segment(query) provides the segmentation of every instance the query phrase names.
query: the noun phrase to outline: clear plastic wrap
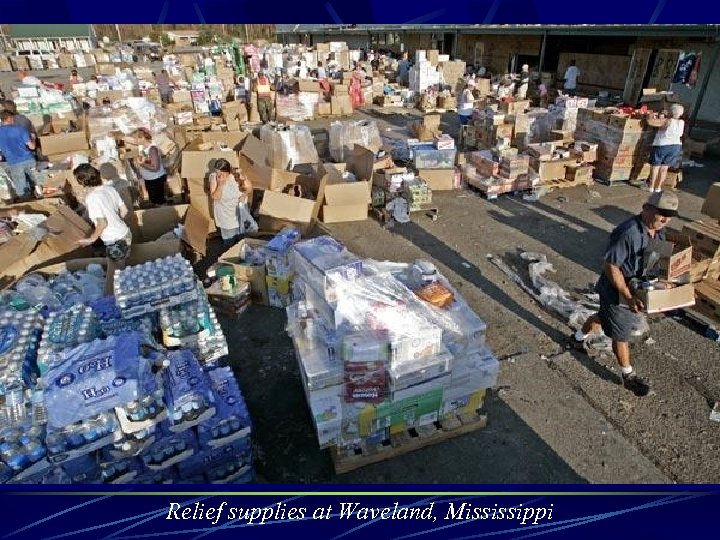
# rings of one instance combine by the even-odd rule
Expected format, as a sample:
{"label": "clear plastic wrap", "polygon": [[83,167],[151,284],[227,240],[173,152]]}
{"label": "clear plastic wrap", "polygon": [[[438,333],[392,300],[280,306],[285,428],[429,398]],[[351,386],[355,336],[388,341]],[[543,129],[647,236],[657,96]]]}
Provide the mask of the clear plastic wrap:
{"label": "clear plastic wrap", "polygon": [[329,130],[329,149],[331,157],[335,162],[346,162],[352,155],[353,149],[356,144],[367,148],[376,154],[382,147],[382,141],[379,130],[376,123],[372,121],[347,121],[343,122],[337,121],[331,123]]}
{"label": "clear plastic wrap", "polygon": [[121,132],[128,136],[140,128],[150,129],[151,133],[160,133],[169,126],[169,117],[167,111],[159,107],[144,97],[127,97],[108,106],[101,106],[92,108],[88,111],[87,122],[87,127],[91,144],[98,139],[103,139],[107,137],[112,137],[114,132]]}
{"label": "clear plastic wrap", "polygon": [[268,152],[268,161],[270,166],[279,169],[290,169],[299,164],[314,164],[320,161],[314,143],[311,131],[305,126],[287,126],[266,124],[260,128],[260,137]]}
{"label": "clear plastic wrap", "polygon": [[62,427],[101,413],[114,407],[119,407],[155,392],[157,388],[156,381],[151,371],[151,362],[142,356],[140,350],[140,335],[129,333],[101,340],[97,340],[57,353],[56,359],[48,370],[46,379],[51,382],[45,391],[45,402],[48,413],[48,424],[57,427]]}
{"label": "clear plastic wrap", "polygon": [[225,367],[212,370],[207,374],[215,399],[216,415],[198,425],[197,430],[199,443],[203,446],[214,447],[223,446],[241,438],[246,438],[250,436],[252,428],[249,413],[241,391],[230,367]]}
{"label": "clear plastic wrap", "polygon": [[279,118],[287,119],[298,122],[312,119],[314,114],[314,110],[309,110],[308,107],[309,103],[304,100],[302,102],[298,94],[289,94],[291,95],[284,96],[280,95],[276,96],[276,116]]}
{"label": "clear plastic wrap", "polygon": [[165,393],[164,398],[172,431],[179,432],[194,426],[216,414],[213,395],[208,382],[197,359],[192,352],[186,349],[181,349],[176,351],[169,351],[167,357],[170,363],[167,370],[163,371],[162,376]]}

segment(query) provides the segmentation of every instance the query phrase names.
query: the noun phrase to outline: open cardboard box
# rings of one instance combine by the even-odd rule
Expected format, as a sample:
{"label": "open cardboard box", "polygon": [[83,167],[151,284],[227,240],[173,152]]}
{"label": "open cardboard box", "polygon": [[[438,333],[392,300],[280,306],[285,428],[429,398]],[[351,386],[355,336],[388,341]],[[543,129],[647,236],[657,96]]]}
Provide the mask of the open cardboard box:
{"label": "open cardboard box", "polygon": [[648,260],[652,253],[656,253],[661,257],[650,271],[652,275],[662,280],[677,283],[689,283],[692,264],[692,246],[689,237],[673,231],[666,231],[666,240],[651,239],[644,253],[643,265],[647,268]]}
{"label": "open cardboard box", "polygon": [[230,150],[226,151],[214,150],[205,151],[201,150],[186,149],[182,151],[181,172],[181,177],[188,180],[195,179],[206,179],[213,170],[213,166],[215,161],[222,158],[228,160],[234,168],[240,167],[237,153]]}
{"label": "open cardboard box", "polygon": [[650,290],[644,289],[639,291],[635,291],[636,296],[642,301],[648,314],[664,312],[695,305],[695,290],[693,284],[686,284],[667,289],[656,289]]}
{"label": "open cardboard box", "polygon": [[[298,227],[303,234],[312,228],[313,223],[318,217],[323,200],[325,185],[327,181],[327,174],[320,177],[315,177],[304,175],[296,175],[295,184],[287,186],[284,192],[265,190],[259,206],[259,218],[258,223],[261,231],[277,231],[288,225]],[[294,185],[301,186],[303,193],[313,198],[298,198],[291,194]]]}
{"label": "open cardboard box", "polygon": [[225,145],[227,147],[236,151],[240,150],[249,132],[241,131],[229,131],[225,132],[221,131],[210,131],[208,132],[201,132],[200,137],[203,143],[217,143]]}
{"label": "open cardboard box", "polygon": [[92,227],[77,214],[68,207],[60,205],[53,205],[47,202],[13,206],[28,212],[41,213],[49,216],[42,226],[49,232],[42,241],[38,242],[29,234],[18,235],[0,247],[0,274],[6,277],[15,278],[22,276],[30,270],[41,265],[60,261],[69,258],[71,254],[79,255],[90,252],[89,248],[79,247],[75,242],[90,235]]}
{"label": "open cardboard box", "polygon": [[344,180],[342,175],[345,168],[344,164],[328,164],[323,165],[327,173],[327,178],[322,195],[323,203],[321,214],[321,222],[326,223],[361,221],[367,219],[370,196],[371,183],[366,180],[348,181]]}
{"label": "open cardboard box", "polygon": [[68,153],[72,152],[89,150],[87,135],[86,131],[79,131],[77,132],[65,133],[54,135],[40,136],[40,143],[43,155],[48,156]]}
{"label": "open cardboard box", "polygon": [[247,238],[243,239],[220,256],[219,262],[223,264],[229,264],[234,268],[236,279],[250,283],[251,291],[251,303],[269,306],[269,299],[266,282],[266,271],[264,263],[256,265],[245,262],[241,256],[245,251],[246,247],[258,248],[266,246],[267,242],[263,240]]}

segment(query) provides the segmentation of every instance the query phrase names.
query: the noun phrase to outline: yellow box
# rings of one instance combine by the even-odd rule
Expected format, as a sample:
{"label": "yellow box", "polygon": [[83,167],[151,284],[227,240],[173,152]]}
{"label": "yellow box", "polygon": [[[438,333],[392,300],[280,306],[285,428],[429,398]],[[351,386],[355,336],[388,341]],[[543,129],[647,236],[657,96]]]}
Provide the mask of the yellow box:
{"label": "yellow box", "polygon": [[286,295],[290,292],[292,284],[292,279],[288,277],[284,277],[266,276],[266,282],[268,289],[275,289],[279,294]]}

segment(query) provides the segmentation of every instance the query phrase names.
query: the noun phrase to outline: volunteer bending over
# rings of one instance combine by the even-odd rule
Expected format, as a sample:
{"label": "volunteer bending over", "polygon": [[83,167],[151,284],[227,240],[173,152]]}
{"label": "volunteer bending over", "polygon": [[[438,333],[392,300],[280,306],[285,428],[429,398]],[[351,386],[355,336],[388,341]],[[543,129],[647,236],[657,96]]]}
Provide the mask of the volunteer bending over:
{"label": "volunteer bending over", "polygon": [[99,238],[104,244],[107,251],[107,277],[105,291],[106,296],[113,294],[113,280],[115,270],[124,270],[129,252],[132,238],[130,230],[123,219],[127,215],[128,211],[116,189],[111,185],[103,184],[100,172],[94,167],[89,164],[82,164],[74,169],[73,173],[78,183],[82,186],[91,189],[84,200],[88,216],[94,225],[94,232],[87,238],[78,240],[77,244],[81,246],[88,246],[94,244]]}

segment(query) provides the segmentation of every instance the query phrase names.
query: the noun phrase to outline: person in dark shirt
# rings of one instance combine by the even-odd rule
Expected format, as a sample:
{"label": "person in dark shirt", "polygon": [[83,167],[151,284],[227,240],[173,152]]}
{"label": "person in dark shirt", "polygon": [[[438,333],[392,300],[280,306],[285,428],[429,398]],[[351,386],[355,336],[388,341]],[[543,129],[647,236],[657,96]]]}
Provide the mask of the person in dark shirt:
{"label": "person in dark shirt", "polygon": [[642,397],[649,393],[649,384],[635,373],[632,367],[629,344],[644,307],[642,303],[633,293],[630,288],[630,280],[644,277],[644,253],[651,239],[665,240],[665,228],[677,213],[679,204],[677,196],[673,192],[666,191],[653,194],[648,200],[640,214],[628,219],[613,230],[605,253],[603,270],[596,286],[600,299],[600,309],[598,314],[592,316],[570,340],[577,349],[584,348],[584,342],[590,334],[602,331],[612,340],[612,348],[621,369],[623,385],[636,395]]}

